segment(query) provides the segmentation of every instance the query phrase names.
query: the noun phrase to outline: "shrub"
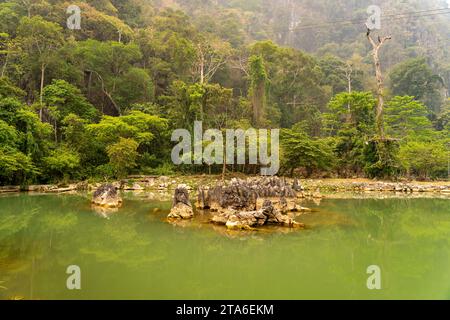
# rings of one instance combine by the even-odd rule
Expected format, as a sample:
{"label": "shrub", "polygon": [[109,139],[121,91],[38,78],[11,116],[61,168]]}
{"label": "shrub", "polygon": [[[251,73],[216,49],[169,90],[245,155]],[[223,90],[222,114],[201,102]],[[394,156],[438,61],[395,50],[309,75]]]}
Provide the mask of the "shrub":
{"label": "shrub", "polygon": [[139,145],[135,140],[131,139],[120,138],[118,142],[107,147],[107,153],[110,159],[110,164],[114,171],[116,177],[121,178],[126,177],[130,171],[132,169],[136,167],[136,160],[138,156],[137,150]]}
{"label": "shrub", "polygon": [[445,177],[447,174],[449,152],[442,143],[436,142],[432,143],[428,142],[411,141],[400,148],[399,158],[401,163],[408,175],[414,175],[422,179]]}

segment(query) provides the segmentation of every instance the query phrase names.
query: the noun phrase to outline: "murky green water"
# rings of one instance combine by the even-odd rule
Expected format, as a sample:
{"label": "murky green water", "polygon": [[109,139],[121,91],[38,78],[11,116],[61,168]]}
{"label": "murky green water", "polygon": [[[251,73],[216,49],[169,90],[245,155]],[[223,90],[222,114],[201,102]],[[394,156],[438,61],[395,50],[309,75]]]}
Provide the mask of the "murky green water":
{"label": "murky green water", "polygon": [[[450,299],[450,200],[441,199],[339,200],[324,199],[317,212],[297,219],[307,224],[308,229],[291,232],[287,229],[253,233],[226,233],[224,229],[204,223],[199,219],[189,226],[174,226],[163,221],[171,203],[127,198],[124,207],[108,219],[103,218],[90,208],[89,199],[82,195],[26,195],[0,196],[0,283],[0,298],[51,299],[310,299],[318,298],[363,299],[397,299],[401,298]],[[77,264],[81,269],[81,290],[70,291],[66,287],[66,267]],[[382,290],[367,290],[367,268],[370,264],[381,267]]]}

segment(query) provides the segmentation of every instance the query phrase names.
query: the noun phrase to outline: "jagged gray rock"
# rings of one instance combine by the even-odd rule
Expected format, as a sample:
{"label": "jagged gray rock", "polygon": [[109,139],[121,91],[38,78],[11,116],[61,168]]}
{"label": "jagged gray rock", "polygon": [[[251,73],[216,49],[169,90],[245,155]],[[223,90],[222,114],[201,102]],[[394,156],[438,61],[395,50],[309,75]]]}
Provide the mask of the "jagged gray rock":
{"label": "jagged gray rock", "polygon": [[257,210],[257,199],[274,198],[296,198],[296,193],[291,186],[287,184],[285,180],[277,177],[267,177],[263,178],[256,178],[244,180],[236,179],[232,179],[229,185],[219,185],[209,189],[199,188],[199,195],[197,205],[200,209],[209,209],[216,210],[219,208],[232,208],[238,210]]}
{"label": "jagged gray rock", "polygon": [[107,208],[118,208],[122,206],[123,200],[119,195],[116,187],[109,183],[101,185],[94,193],[92,200],[92,204],[100,207]]}
{"label": "jagged gray rock", "polygon": [[224,220],[227,228],[230,229],[250,230],[256,227],[268,224],[275,224],[290,227],[304,227],[304,225],[295,221],[287,215],[284,215],[275,208],[270,200],[266,200],[263,205],[262,209],[254,211],[237,211],[231,210],[223,212],[217,215],[219,218],[213,219],[213,222],[223,224]]}
{"label": "jagged gray rock", "polygon": [[189,219],[193,218],[194,214],[192,206],[189,200],[189,194],[187,188],[184,186],[178,186],[175,191],[173,201],[172,208],[168,216],[168,219]]}
{"label": "jagged gray rock", "polygon": [[261,178],[250,178],[246,180],[232,179],[228,185],[220,184],[211,188],[198,188],[197,208],[202,209],[209,209],[213,216],[211,222],[218,224],[224,224],[231,229],[249,229],[267,224],[275,224],[292,227],[300,227],[303,225],[296,222],[286,213],[294,211],[305,211],[306,208],[302,208],[296,204],[296,193],[290,185],[283,179],[276,177],[265,177]]}

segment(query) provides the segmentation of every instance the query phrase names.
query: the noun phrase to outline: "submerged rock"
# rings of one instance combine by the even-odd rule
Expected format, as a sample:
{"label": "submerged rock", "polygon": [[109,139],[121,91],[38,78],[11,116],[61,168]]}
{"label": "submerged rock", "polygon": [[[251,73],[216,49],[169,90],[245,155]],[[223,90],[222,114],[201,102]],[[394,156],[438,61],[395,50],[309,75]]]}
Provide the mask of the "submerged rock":
{"label": "submerged rock", "polygon": [[189,200],[189,194],[187,188],[183,185],[179,185],[175,191],[172,207],[167,219],[188,219],[193,218],[194,214],[192,206]]}
{"label": "submerged rock", "polygon": [[105,208],[117,208],[121,207],[123,201],[122,200],[117,191],[117,188],[111,184],[103,184],[94,192],[92,202],[93,205]]}

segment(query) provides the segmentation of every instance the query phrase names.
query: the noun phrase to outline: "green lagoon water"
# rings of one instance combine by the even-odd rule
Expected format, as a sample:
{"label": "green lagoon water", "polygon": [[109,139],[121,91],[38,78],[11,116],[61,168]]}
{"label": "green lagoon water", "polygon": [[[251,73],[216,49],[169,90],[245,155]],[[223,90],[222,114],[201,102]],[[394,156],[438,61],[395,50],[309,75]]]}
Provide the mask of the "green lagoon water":
{"label": "green lagoon water", "polygon": [[[22,298],[27,299],[316,299],[450,299],[450,199],[326,199],[321,202],[317,212],[299,217],[307,226],[307,230],[271,229],[255,232],[226,232],[224,228],[206,223],[207,215],[181,226],[175,226],[164,221],[171,203],[141,199],[135,196],[126,196],[123,208],[106,219],[91,209],[88,196],[82,195],[20,195],[0,196],[0,299]],[[66,287],[66,268],[72,264],[81,267],[81,290],[70,291]],[[382,290],[368,290],[366,284],[368,276],[366,270],[369,265],[377,265],[381,268]],[[315,208],[314,203],[304,203]]]}

